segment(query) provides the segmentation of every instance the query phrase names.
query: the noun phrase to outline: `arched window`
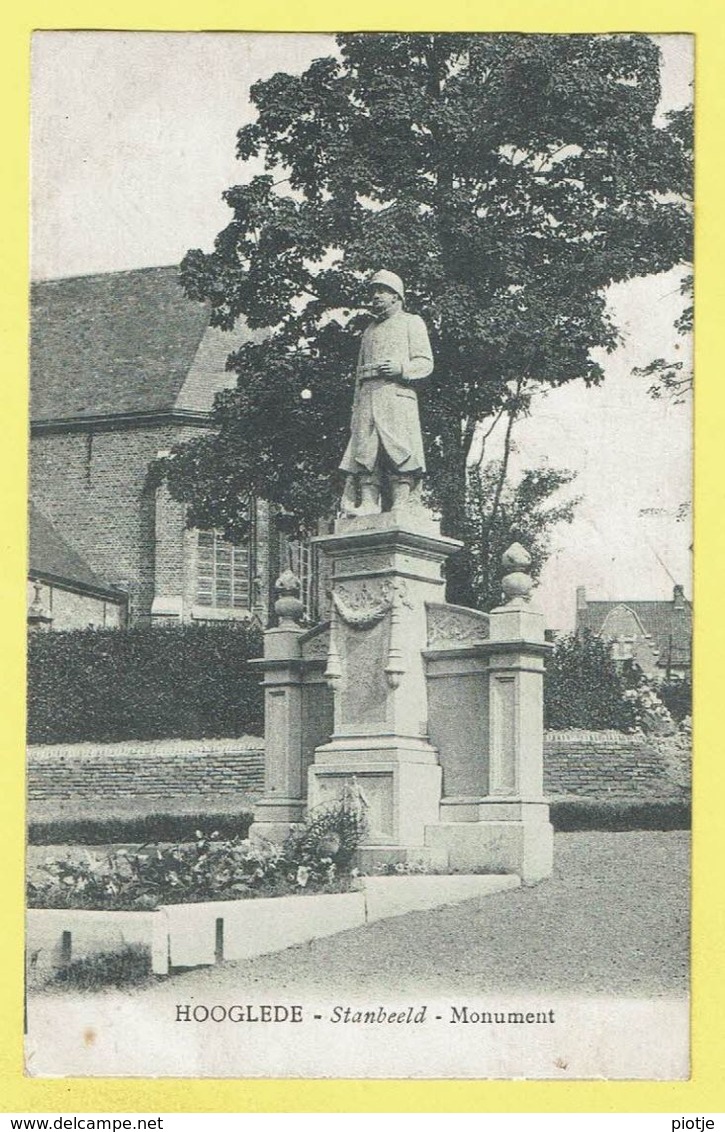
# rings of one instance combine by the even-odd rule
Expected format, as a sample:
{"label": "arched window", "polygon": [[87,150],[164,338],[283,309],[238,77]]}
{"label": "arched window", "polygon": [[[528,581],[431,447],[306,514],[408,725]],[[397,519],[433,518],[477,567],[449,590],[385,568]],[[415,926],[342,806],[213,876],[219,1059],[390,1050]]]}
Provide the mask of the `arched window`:
{"label": "arched window", "polygon": [[243,544],[236,546],[226,540],[217,531],[198,531],[196,603],[201,606],[217,609],[249,610],[252,606],[251,581],[252,577],[251,544],[249,540]]}

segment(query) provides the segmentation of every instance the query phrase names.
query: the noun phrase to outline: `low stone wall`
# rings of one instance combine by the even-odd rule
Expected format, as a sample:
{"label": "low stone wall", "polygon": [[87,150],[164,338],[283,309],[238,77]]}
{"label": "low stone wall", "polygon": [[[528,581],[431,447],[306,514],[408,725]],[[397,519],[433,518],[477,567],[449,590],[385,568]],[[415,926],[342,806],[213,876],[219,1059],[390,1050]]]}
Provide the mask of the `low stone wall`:
{"label": "low stone wall", "polygon": [[263,790],[264,776],[263,740],[253,736],[236,739],[183,741],[179,740],[123,743],[34,746],[28,749],[28,817],[30,821],[48,821],[139,816],[157,812],[174,814],[235,812],[251,809],[254,798]]}
{"label": "low stone wall", "polygon": [[661,801],[678,799],[688,792],[690,779],[690,752],[685,746],[679,747],[674,739],[653,739],[640,735],[630,735],[615,731],[562,731],[546,733],[544,749],[544,789],[547,797],[573,796],[594,799],[611,799]]}
{"label": "low stone wall", "polygon": [[150,948],[153,973],[165,976],[171,967],[211,966],[223,959],[239,961],[274,952],[411,911],[441,907],[514,889],[522,883],[517,875],[474,875],[359,878],[356,891],[338,894],[295,895],[283,897],[167,905],[151,912],[114,912],[31,908],[27,914],[26,947],[32,967],[42,973],[68,964],[72,960],[115,951],[134,943]]}

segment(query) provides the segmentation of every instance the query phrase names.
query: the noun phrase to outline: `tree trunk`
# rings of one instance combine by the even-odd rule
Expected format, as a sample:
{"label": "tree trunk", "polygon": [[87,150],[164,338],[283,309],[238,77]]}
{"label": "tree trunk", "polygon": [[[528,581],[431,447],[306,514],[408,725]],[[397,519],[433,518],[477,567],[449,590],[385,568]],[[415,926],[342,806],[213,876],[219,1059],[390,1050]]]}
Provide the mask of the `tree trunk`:
{"label": "tree trunk", "polygon": [[454,604],[475,607],[473,580],[473,564],[470,552],[470,534],[466,506],[467,477],[465,445],[459,437],[451,437],[447,445],[447,470],[445,494],[441,501],[441,530],[444,535],[461,540],[464,544],[461,550],[454,554],[446,561],[446,600]]}

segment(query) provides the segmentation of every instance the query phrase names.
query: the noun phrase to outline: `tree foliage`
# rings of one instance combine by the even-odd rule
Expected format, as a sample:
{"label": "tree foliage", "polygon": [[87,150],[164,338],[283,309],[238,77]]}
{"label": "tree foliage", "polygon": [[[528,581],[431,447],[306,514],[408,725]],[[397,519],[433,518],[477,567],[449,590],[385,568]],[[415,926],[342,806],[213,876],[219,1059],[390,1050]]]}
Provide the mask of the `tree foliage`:
{"label": "tree foliage", "polygon": [[643,367],[637,367],[634,371],[635,376],[648,378],[651,382],[648,389],[650,396],[656,400],[665,398],[676,404],[681,404],[687,401],[693,386],[693,376],[692,359],[688,356],[694,320],[694,305],[693,301],[694,283],[693,275],[690,271],[681,281],[680,292],[685,301],[684,309],[673,325],[678,338],[673,348],[677,351],[686,350],[685,357],[656,358]]}
{"label": "tree foliage", "polygon": [[562,637],[557,640],[551,657],[547,663],[544,685],[544,726],[553,729],[576,728],[598,730],[603,729],[634,730],[637,721],[635,707],[626,695],[629,685],[613,658],[610,645],[587,631]]}
{"label": "tree foliage", "polygon": [[[223,528],[234,539],[245,533],[244,501],[251,491],[281,506],[295,530],[311,529],[320,516],[333,512],[340,488],[336,470],[347,439],[366,273],[384,266],[405,278],[408,308],[425,317],[437,365],[420,397],[432,499],[442,512],[444,532],[458,537],[467,529],[467,458],[477,423],[495,415],[515,398],[517,409],[538,385],[557,386],[578,378],[595,385],[604,376],[593,349],[613,350],[619,339],[604,297],[610,283],[671,268],[689,257],[691,233],[686,200],[691,168],[684,123],[654,124],[659,97],[659,48],[646,36],[411,34],[339,35],[339,57],[319,58],[301,75],[277,74],[251,88],[258,118],[238,133],[238,158],[263,160],[267,171],[225,192],[233,217],[208,255],[196,249],[185,256],[181,276],[189,297],[210,302],[213,325],[230,328],[242,317],[251,329],[269,328],[265,340],[247,344],[231,359],[238,387],[218,397],[215,434],[178,449],[166,470],[173,495],[189,503],[192,523]],[[463,560],[449,577],[450,600],[471,601],[471,577]]]}
{"label": "tree foliage", "polygon": [[[667,358],[657,357],[645,367],[639,367],[634,371],[636,375],[650,378],[649,394],[655,399],[667,398],[677,405],[686,401],[692,390],[693,372],[691,358],[679,356]],[[694,281],[691,260],[680,284],[680,293],[684,301],[683,310],[673,325],[678,337],[674,349],[679,352],[688,344],[692,334],[694,319]],[[670,130],[676,138],[688,166],[692,169],[693,157],[693,111],[691,106],[672,113],[669,117]],[[687,178],[680,187],[683,200],[691,202],[692,194],[691,179]]]}
{"label": "tree foliage", "polygon": [[501,580],[505,572],[501,564],[502,555],[514,541],[525,546],[533,557],[529,573],[536,581],[549,555],[553,530],[558,524],[571,522],[579,499],[558,494],[573,481],[575,472],[546,466],[526,469],[517,483],[507,478],[504,460],[499,460],[469,471],[469,481],[464,553],[470,555],[470,571],[476,608],[489,610],[501,602]]}

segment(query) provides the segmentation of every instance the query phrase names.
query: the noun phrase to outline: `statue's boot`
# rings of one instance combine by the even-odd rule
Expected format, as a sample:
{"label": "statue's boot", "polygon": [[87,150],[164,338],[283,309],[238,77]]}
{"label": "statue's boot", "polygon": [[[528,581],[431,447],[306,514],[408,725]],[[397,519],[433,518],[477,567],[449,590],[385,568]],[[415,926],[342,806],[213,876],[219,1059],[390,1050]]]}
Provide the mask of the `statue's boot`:
{"label": "statue's boot", "polygon": [[352,516],[357,513],[357,508],[355,478],[353,475],[346,475],[344,490],[341,500],[341,508],[343,515]]}
{"label": "statue's boot", "polygon": [[379,514],[381,510],[380,501],[380,483],[378,477],[371,477],[363,476],[360,481],[361,497],[361,504],[355,509],[354,514],[360,516]]}
{"label": "statue's boot", "polygon": [[392,508],[395,509],[406,506],[413,501],[413,497],[416,485],[415,478],[411,475],[401,475],[391,477],[391,482]]}

